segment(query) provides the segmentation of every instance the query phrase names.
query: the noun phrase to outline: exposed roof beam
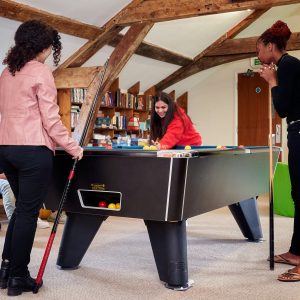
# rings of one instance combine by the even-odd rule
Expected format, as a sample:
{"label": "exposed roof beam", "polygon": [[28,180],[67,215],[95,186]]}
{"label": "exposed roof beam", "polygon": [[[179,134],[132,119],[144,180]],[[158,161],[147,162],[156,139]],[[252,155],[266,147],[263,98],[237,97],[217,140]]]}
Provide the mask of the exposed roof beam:
{"label": "exposed roof beam", "polygon": [[144,21],[162,22],[176,19],[207,15],[251,9],[263,9],[276,6],[280,6],[292,4],[300,2],[295,0],[254,0],[250,1],[244,0],[216,0],[218,1],[210,0],[168,0],[162,1],[152,0],[142,1],[142,2],[136,6],[131,7],[126,10],[123,17],[115,20],[116,24],[126,26],[137,22]]}
{"label": "exposed roof beam", "polygon": [[[154,23],[140,23],[138,24],[134,24],[127,32],[124,37],[121,41],[117,46],[110,57],[108,64],[107,69],[101,89],[100,95],[98,96],[96,106],[95,104],[94,112],[98,111],[100,107],[102,97],[109,88],[112,83],[117,77],[130,58],[134,53],[136,49],[142,41],[152,27]],[[75,128],[73,135],[77,140],[80,140],[88,117],[90,112],[92,108],[92,103],[96,94],[100,81],[100,76],[96,76],[90,86],[81,109],[77,126]],[[85,137],[84,145],[86,145],[90,139],[92,134],[95,121],[97,115],[98,114],[94,113],[92,118],[88,125],[87,131],[89,131]]]}
{"label": "exposed roof beam", "polygon": [[205,56],[209,54],[213,50],[221,45],[227,40],[232,38],[255,21],[257,19],[269,9],[263,9],[261,10],[257,10],[253,12],[224,34],[208,47],[200,53],[194,58],[192,63],[187,64],[187,65],[180,68],[166,78],[159,82],[155,86],[157,90],[163,90],[171,85],[192,75],[190,70],[194,70],[194,65],[197,65],[200,60]]}
{"label": "exposed roof beam", "polygon": [[[256,42],[258,37],[252,37],[250,38],[245,38],[228,40],[222,45],[218,48],[208,54],[195,63],[188,69],[183,73],[179,73],[173,83],[169,80],[168,84],[161,88],[159,84],[154,87],[164,89],[173,84],[180,81],[201,71],[226,63],[247,58],[254,57],[256,54]],[[287,45],[287,50],[289,51],[300,50],[300,32],[296,32],[298,33],[293,33]]]}
{"label": "exposed roof beam", "polygon": [[[231,39],[224,42],[224,43],[208,53],[206,56],[207,57],[223,55],[230,55],[242,53],[251,53],[255,54],[256,50],[256,42],[258,38],[259,37],[248,37],[250,38]],[[295,32],[297,33],[292,33],[287,45],[287,50],[290,51],[295,50],[299,50],[300,48],[300,32]]]}
{"label": "exposed roof beam", "polygon": [[132,0],[126,7],[120,11],[111,19],[103,26],[104,31],[98,35],[95,39],[91,40],[86,43],[55,70],[54,74],[65,68],[72,67],[79,67],[83,64],[98,51],[105,45],[117,34],[125,27],[119,26],[115,24],[115,20],[117,20],[123,16],[125,10],[140,3],[141,0]]}
{"label": "exposed roof beam", "polygon": [[[146,57],[172,64],[177,65],[183,66],[193,61],[193,59],[166,49],[147,42],[144,42],[140,44],[135,53],[136,54]],[[118,43],[119,43],[123,36],[122,34],[118,34],[107,44],[113,47],[116,47]]]}
{"label": "exposed roof beam", "polygon": [[15,1],[7,0],[0,0],[0,17],[2,17],[22,22],[32,19],[36,19],[44,21],[55,28],[60,32],[79,37],[87,39],[93,39],[105,30],[92,25],[85,24],[81,22],[65,17],[49,13],[45,11],[34,8],[30,6],[19,3]]}
{"label": "exposed roof beam", "polygon": [[[105,27],[99,27],[91,25],[68,18],[37,9],[11,0],[0,0],[0,17],[6,18],[22,22],[32,19],[37,19],[42,20],[57,29],[59,32],[93,41],[101,34],[105,32]],[[192,61],[192,58],[187,57],[149,43],[143,42],[136,50],[136,54],[161,61],[182,66]],[[110,41],[108,39],[108,45],[115,47],[124,35],[118,34]],[[87,47],[91,44],[86,44],[85,47]]]}
{"label": "exposed roof beam", "polygon": [[244,53],[242,54],[228,55],[209,57],[204,57],[195,64],[185,73],[183,78],[179,80],[184,79],[201,71],[220,65],[242,59],[249,58],[253,56],[253,53]]}
{"label": "exposed roof beam", "polygon": [[114,26],[110,28],[109,27],[95,39],[87,42],[79,49],[65,61],[54,71],[54,75],[62,69],[70,67],[78,67],[82,65],[100,49],[105,45],[107,44],[109,40],[113,38],[113,36],[119,33],[123,28],[123,27],[118,26]]}

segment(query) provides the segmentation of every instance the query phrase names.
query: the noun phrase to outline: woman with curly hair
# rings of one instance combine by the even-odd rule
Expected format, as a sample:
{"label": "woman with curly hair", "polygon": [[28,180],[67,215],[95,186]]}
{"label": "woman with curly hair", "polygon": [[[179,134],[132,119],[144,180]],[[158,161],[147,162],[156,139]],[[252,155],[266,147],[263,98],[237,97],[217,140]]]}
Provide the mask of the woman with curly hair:
{"label": "woman with curly hair", "polygon": [[44,63],[53,50],[53,56],[54,64],[57,65],[60,59],[61,46],[60,37],[57,31],[41,21],[31,20],[20,25],[15,34],[15,44],[9,51],[3,63],[7,65],[0,77],[0,165],[7,177],[16,199],[16,207],[8,225],[2,256],[2,261],[0,273],[0,289],[8,288],[7,292],[8,296],[16,296],[28,291],[32,291],[35,287],[35,281],[30,275],[28,267],[35,234],[38,215],[43,202],[51,174],[56,143],[62,147],[75,158],[81,159],[83,155],[83,150],[74,139],[70,138],[67,130],[61,122],[57,102],[57,93],[52,73],[49,67]]}
{"label": "woman with curly hair", "polygon": [[192,122],[188,115],[171,98],[167,93],[160,92],[152,99],[152,108],[150,126],[150,141],[156,145],[158,149],[170,149],[176,146],[200,146],[202,143],[201,137],[197,131],[196,131]]}
{"label": "woman with curly hair", "polygon": [[[300,281],[300,87],[300,61],[286,52],[286,48],[287,42],[291,36],[291,32],[287,24],[279,20],[275,23],[260,36],[257,42],[257,48],[258,56],[263,65],[260,71],[260,76],[267,81],[271,89],[272,98],[275,109],[281,118],[286,118],[288,135],[288,146],[289,152],[288,157],[288,161],[292,190],[292,196],[294,203],[295,209],[293,234],[289,251],[279,255],[275,255],[274,260],[277,263],[283,263],[298,266],[283,274],[279,275],[278,280],[283,281]],[[277,65],[277,71],[273,68]]]}

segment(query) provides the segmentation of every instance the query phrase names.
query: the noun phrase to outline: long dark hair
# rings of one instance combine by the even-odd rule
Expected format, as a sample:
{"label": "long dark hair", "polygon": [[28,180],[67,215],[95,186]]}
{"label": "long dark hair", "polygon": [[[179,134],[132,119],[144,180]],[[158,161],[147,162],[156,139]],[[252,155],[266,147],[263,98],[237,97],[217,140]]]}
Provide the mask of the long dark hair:
{"label": "long dark hair", "polygon": [[258,41],[264,42],[262,43],[265,45],[269,44],[267,43],[271,43],[275,44],[278,50],[281,51],[286,49],[287,42],[291,36],[291,32],[287,24],[280,20],[279,20],[273,24],[270,28],[264,31],[258,39]]}
{"label": "long dark hair", "polygon": [[[161,92],[154,96],[153,95],[152,102],[151,118],[150,125],[150,140],[157,141],[155,140],[160,139],[163,137],[167,130],[167,128],[170,123],[173,119],[174,118],[174,114],[177,113],[182,120],[183,122],[183,127],[185,123],[181,112],[176,102],[172,100],[172,99],[168,94],[164,92]],[[155,105],[157,101],[162,101],[168,105],[168,109],[164,118],[163,122],[155,110]]]}
{"label": "long dark hair", "polygon": [[15,42],[15,46],[10,49],[6,57],[3,61],[3,64],[7,64],[10,72],[13,76],[18,71],[29,61],[33,59],[40,53],[45,49],[49,48],[52,44],[53,54],[53,61],[55,66],[57,66],[60,60],[62,46],[60,40],[61,37],[55,29],[43,22],[38,20],[31,20],[25,22],[20,25],[15,34],[14,38]]}

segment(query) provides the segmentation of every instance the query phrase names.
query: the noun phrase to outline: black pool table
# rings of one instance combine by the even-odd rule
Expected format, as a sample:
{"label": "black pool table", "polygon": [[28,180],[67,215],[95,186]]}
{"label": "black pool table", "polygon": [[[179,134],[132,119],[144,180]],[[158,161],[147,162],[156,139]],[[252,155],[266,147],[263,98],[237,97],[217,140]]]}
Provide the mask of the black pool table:
{"label": "black pool table", "polygon": [[[227,147],[225,150],[210,146],[187,150],[175,150],[170,152],[158,151],[147,151],[134,147],[120,148],[109,150],[93,147],[85,147],[84,157],[78,164],[64,207],[67,217],[57,261],[57,265],[62,269],[74,269],[78,267],[89,246],[101,225],[110,216],[137,218],[143,219],[147,228],[160,280],[166,283],[166,287],[178,290],[187,289],[190,285],[188,273],[186,224],[187,219],[221,207],[228,206],[244,236],[251,241],[257,241],[262,238],[262,234],[256,202],[257,195],[269,191],[269,147]],[[72,158],[62,150],[58,149],[55,156],[53,178],[44,204],[48,208],[56,211],[72,165]],[[277,161],[280,149],[273,147],[274,166]]]}

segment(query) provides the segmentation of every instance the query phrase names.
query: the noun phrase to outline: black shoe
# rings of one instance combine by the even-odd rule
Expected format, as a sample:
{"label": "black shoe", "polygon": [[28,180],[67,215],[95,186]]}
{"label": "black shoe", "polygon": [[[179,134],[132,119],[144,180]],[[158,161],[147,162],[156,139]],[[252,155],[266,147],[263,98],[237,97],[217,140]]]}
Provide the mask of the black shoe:
{"label": "black shoe", "polygon": [[8,286],[7,295],[10,296],[17,296],[22,294],[22,292],[33,292],[37,290],[42,286],[43,282],[41,282],[37,287],[36,285],[36,281],[28,274],[27,276],[23,277],[9,277],[8,282]]}
{"label": "black shoe", "polygon": [[7,261],[2,261],[1,265],[0,276],[0,287],[1,289],[5,289],[7,288],[7,284],[9,276],[9,262]]}

